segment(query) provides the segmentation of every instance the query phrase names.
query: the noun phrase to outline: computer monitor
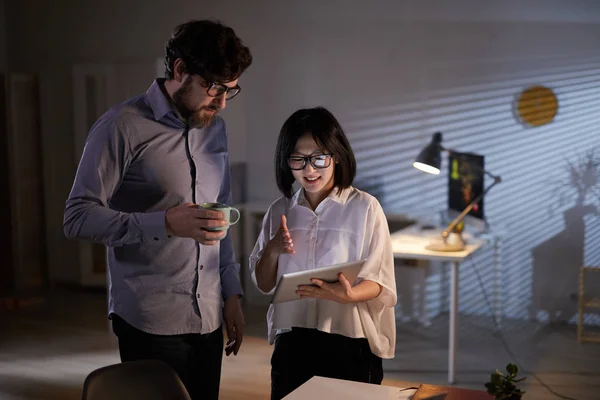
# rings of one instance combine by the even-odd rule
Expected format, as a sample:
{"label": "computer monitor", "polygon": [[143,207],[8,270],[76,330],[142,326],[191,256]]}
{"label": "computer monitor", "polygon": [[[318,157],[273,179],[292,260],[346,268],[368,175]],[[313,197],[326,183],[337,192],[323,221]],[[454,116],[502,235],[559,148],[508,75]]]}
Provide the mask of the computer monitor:
{"label": "computer monitor", "polygon": [[[484,156],[472,153],[461,153],[452,151],[449,156],[448,187],[448,207],[450,215],[457,215],[465,209],[469,203],[483,192],[484,188]],[[484,204],[483,197],[473,208],[467,215],[482,221],[485,221]]]}

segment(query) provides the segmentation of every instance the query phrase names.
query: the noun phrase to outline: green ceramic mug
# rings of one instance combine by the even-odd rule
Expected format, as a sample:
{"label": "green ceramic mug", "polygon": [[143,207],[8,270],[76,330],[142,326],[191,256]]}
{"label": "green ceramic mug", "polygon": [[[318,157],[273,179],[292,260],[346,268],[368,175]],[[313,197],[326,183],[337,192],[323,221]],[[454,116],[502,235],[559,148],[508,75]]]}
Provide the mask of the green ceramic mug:
{"label": "green ceramic mug", "polygon": [[[224,214],[224,218],[228,223],[228,225],[220,227],[212,228],[206,230],[214,231],[227,230],[230,226],[235,224],[239,222],[240,216],[239,210],[226,204],[221,203],[217,203],[206,202],[198,205],[202,208],[206,209],[219,211]],[[235,218],[233,221],[231,215],[234,214]]]}

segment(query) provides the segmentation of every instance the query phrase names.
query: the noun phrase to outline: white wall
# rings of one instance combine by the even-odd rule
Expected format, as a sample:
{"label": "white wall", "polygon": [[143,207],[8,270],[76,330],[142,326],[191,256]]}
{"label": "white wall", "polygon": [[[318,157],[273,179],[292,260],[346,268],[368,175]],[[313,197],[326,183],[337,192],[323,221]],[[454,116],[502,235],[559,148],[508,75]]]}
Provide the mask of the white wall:
{"label": "white wall", "polygon": [[[445,208],[446,178],[427,177],[411,167],[412,160],[434,131],[443,131],[448,147],[485,154],[487,168],[504,178],[504,183],[493,190],[486,199],[487,214],[493,226],[503,225],[507,230],[502,248],[501,285],[505,315],[557,320],[572,319],[576,309],[577,274],[580,263],[600,263],[598,246],[600,222],[582,206],[599,203],[598,191],[589,194],[582,204],[576,206],[577,187],[565,187],[566,198],[561,205],[553,190],[558,188],[557,180],[569,184],[567,162],[573,162],[590,148],[600,152],[600,134],[597,128],[600,117],[600,26],[591,24],[528,22],[385,22],[363,24],[358,28],[337,22],[334,27],[317,19],[309,23],[284,21],[260,24],[263,30],[277,32],[277,37],[267,45],[253,47],[259,62],[249,74],[253,93],[263,93],[263,99],[248,104],[248,115],[269,117],[249,119],[248,159],[252,198],[276,197],[271,156],[264,157],[274,148],[278,130],[286,117],[298,107],[321,104],[330,108],[341,120],[357,153],[360,176],[369,175],[380,181],[384,189],[383,203],[386,208],[420,213]],[[531,84],[542,84],[554,88],[559,98],[560,112],[552,124],[534,129],[524,128],[513,117],[512,104],[519,91]],[[478,269],[489,294],[492,290],[491,254],[485,253],[463,266],[461,285],[461,310],[476,313],[487,312],[474,267]],[[267,89],[260,86],[262,81],[271,82]],[[568,211],[567,221],[563,221],[563,213]]]}
{"label": "white wall", "polygon": [[[551,190],[559,179],[568,179],[566,164],[591,148],[600,148],[600,135],[597,131],[600,97],[600,1],[524,1],[482,2],[474,0],[438,1],[381,1],[371,2],[323,1],[285,2],[269,1],[229,1],[206,3],[187,0],[154,2],[152,6],[140,0],[95,2],[68,0],[62,8],[23,0],[10,17],[20,20],[16,61],[25,68],[41,72],[44,127],[46,142],[47,187],[56,190],[47,201],[51,270],[56,280],[73,280],[77,270],[72,245],[62,237],[62,208],[74,173],[75,161],[61,155],[73,153],[72,140],[70,69],[74,62],[147,62],[153,65],[174,25],[190,18],[217,17],[232,25],[250,47],[256,60],[242,79],[243,93],[226,109],[233,161],[248,161],[249,193],[251,199],[273,199],[277,194],[272,167],[273,151],[279,127],[296,108],[320,104],[332,109],[346,129],[357,154],[360,177],[373,176],[384,185],[383,205],[387,208],[424,212],[445,206],[445,179],[422,176],[410,166],[413,157],[434,131],[442,130],[447,145],[484,154],[488,168],[506,180],[486,197],[487,214],[493,224],[506,226],[502,275],[507,315],[525,317],[546,309],[559,318],[570,319],[575,305],[569,298],[576,288],[577,263],[585,255],[586,261],[600,263],[598,218],[586,214],[586,226],[577,215],[588,211],[579,205],[563,220],[563,213],[575,205],[575,188],[571,188],[561,206]],[[555,88],[561,107],[555,122],[542,128],[526,129],[514,120],[511,105],[519,90],[531,84],[543,84]],[[466,265],[463,272],[461,309],[473,312],[485,312],[473,265]],[[489,253],[474,260],[487,286],[491,288]],[[571,234],[570,228],[585,233],[585,254],[581,237]],[[598,196],[584,198],[584,204],[598,203]],[[564,257],[551,256],[556,248],[563,249]]]}

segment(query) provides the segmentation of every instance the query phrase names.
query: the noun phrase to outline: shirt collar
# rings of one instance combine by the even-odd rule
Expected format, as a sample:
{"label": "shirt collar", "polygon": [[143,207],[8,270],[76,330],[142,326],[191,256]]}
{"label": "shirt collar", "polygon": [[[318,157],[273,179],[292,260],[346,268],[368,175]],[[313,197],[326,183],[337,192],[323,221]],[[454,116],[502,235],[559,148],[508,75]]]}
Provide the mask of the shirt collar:
{"label": "shirt collar", "polygon": [[175,113],[171,102],[164,90],[164,86],[165,78],[157,78],[152,84],[146,92],[146,96],[150,105],[156,121],[160,120],[168,114],[171,113]]}
{"label": "shirt collar", "polygon": [[[352,189],[351,187],[343,190],[338,195],[338,188],[335,186],[328,196],[324,201],[326,201],[329,199],[343,205],[347,201],[349,196]],[[300,188],[292,197],[290,201],[290,209],[298,205],[304,206],[310,208],[310,205],[307,200],[304,193],[304,189]]]}

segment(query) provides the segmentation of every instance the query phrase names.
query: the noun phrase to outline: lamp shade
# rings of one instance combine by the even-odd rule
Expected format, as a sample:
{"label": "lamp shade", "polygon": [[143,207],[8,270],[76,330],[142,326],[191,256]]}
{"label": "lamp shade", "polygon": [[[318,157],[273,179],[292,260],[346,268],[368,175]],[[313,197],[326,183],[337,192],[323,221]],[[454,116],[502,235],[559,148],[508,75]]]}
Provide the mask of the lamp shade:
{"label": "lamp shade", "polygon": [[424,172],[432,174],[440,174],[441,160],[441,152],[443,148],[441,144],[442,140],[442,134],[439,132],[435,132],[431,141],[418,155],[413,164],[414,167]]}

